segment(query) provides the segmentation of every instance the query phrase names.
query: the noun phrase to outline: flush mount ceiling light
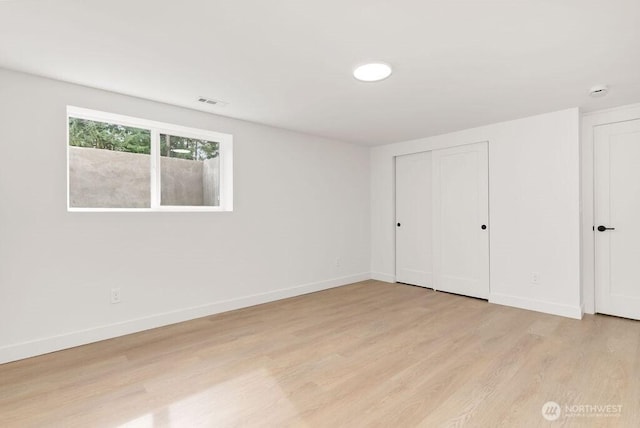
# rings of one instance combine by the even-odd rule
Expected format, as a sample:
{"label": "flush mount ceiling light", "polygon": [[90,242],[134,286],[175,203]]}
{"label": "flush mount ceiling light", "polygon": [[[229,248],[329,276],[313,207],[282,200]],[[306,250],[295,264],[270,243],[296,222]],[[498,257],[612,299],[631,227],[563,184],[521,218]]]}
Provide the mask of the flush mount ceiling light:
{"label": "flush mount ceiling light", "polygon": [[606,95],[608,93],[609,89],[607,85],[594,85],[589,91],[589,95],[592,97],[602,97]]}
{"label": "flush mount ceiling light", "polygon": [[359,66],[353,71],[353,74],[356,79],[365,82],[374,82],[383,80],[387,78],[391,75],[392,71],[390,65],[383,63],[370,63]]}

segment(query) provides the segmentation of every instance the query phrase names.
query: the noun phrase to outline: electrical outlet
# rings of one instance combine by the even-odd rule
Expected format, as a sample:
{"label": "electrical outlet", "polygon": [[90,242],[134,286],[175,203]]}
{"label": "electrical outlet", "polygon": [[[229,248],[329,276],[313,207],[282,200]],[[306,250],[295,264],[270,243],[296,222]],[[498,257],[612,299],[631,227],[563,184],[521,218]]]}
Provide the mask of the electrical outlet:
{"label": "electrical outlet", "polygon": [[111,291],[111,301],[110,299],[111,304],[116,304],[121,302],[121,292],[120,288],[112,288]]}
{"label": "electrical outlet", "polygon": [[533,272],[531,278],[531,282],[534,284],[539,284],[540,278],[540,276],[539,272]]}

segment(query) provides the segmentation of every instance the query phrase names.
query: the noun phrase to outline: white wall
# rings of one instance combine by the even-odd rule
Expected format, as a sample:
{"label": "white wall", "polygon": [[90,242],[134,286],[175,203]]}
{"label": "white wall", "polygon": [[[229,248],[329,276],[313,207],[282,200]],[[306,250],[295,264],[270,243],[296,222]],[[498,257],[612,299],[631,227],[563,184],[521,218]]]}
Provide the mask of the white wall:
{"label": "white wall", "polygon": [[[369,149],[268,127],[0,69],[0,141],[2,165],[0,169],[0,362],[8,361],[173,322],[369,278],[370,259]],[[234,213],[67,213],[66,206],[66,108],[67,104],[126,115],[234,134]],[[123,303],[109,305],[111,287],[121,287]]]}
{"label": "white wall", "polygon": [[[374,278],[393,282],[395,274],[394,221],[394,156],[446,147],[485,141],[489,142],[490,257],[490,301],[540,311],[577,318],[581,318],[580,283],[580,189],[579,112],[577,108],[496,124],[429,138],[376,147],[371,150],[372,274]],[[540,272],[540,283],[534,286],[531,281],[532,272]]]}

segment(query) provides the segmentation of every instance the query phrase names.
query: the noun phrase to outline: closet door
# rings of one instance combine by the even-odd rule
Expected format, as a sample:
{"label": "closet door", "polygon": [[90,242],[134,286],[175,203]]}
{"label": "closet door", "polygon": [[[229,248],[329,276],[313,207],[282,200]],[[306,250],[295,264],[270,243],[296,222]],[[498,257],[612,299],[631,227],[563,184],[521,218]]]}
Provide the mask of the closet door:
{"label": "closet door", "polygon": [[432,278],[431,257],[432,248],[431,229],[432,218],[431,203],[432,180],[431,163],[431,152],[425,152],[396,157],[396,281],[404,283],[426,287],[431,287]]}
{"label": "closet door", "polygon": [[488,144],[484,142],[433,151],[433,258],[433,289],[486,299],[489,295],[489,240],[488,207]]}

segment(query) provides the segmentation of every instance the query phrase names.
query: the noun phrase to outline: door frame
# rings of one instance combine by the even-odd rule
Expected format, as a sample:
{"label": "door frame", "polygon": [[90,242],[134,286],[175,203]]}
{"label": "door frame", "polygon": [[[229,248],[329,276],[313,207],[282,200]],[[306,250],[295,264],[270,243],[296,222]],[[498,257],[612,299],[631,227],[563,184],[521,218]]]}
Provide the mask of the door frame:
{"label": "door frame", "polygon": [[595,168],[594,137],[595,127],[599,126],[640,119],[640,103],[625,106],[586,113],[582,114],[581,137],[581,145],[580,149],[581,157],[581,209],[582,213],[581,220],[581,233],[582,243],[581,247],[582,273],[582,300],[583,312],[591,314],[595,313],[596,290],[595,277],[595,234],[593,230],[595,213],[595,181],[594,172]]}

